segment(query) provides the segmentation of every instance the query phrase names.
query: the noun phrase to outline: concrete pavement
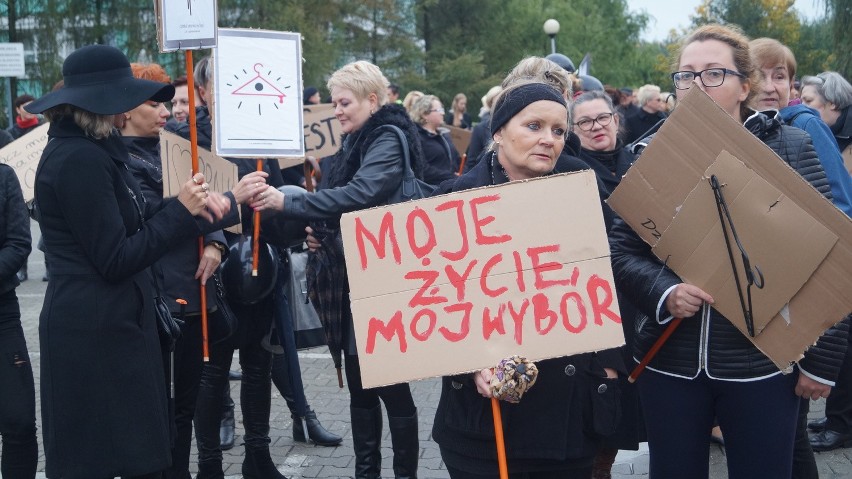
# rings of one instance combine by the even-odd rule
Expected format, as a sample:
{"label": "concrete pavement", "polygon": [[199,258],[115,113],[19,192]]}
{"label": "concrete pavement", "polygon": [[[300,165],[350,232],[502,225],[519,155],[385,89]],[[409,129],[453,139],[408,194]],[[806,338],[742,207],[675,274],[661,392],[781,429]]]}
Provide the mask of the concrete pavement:
{"label": "concrete pavement", "polygon": [[[299,353],[305,390],[309,403],[325,427],[344,437],[343,445],[332,448],[320,447],[294,442],[292,438],[292,422],[284,400],[273,386],[271,424],[271,454],[281,472],[291,479],[308,478],[338,478],[351,477],[354,469],[354,455],[349,425],[348,392],[337,387],[336,373],[326,349],[319,348]],[[29,279],[17,289],[22,312],[22,320],[35,375],[37,408],[40,408],[39,394],[40,356],[38,337],[38,317],[41,310],[47,283],[41,281],[44,270],[44,255],[35,248],[29,259]],[[437,445],[431,440],[431,427],[440,392],[440,383],[436,378],[412,383],[412,391],[419,410],[421,450],[419,472],[420,479],[438,479],[449,478],[440,456]],[[647,445],[643,444],[639,451],[620,451],[613,470],[613,479],[648,479],[648,458]],[[821,479],[852,478],[852,448],[816,454]],[[236,447],[224,453],[225,473],[228,478],[240,478],[243,450],[242,444],[243,430],[239,410],[239,382],[231,382],[232,396],[237,403],[237,430]],[[715,445],[710,447],[711,460],[710,477],[714,479],[727,479],[724,449]],[[392,477],[390,441],[389,433],[386,426],[383,444],[383,477]],[[818,418],[824,413],[823,400],[811,403],[811,418]],[[41,429],[40,412],[37,412],[40,444],[39,471],[44,470],[44,455],[41,446]],[[40,235],[37,224],[33,223],[34,246]],[[191,459],[194,471],[195,457]],[[37,477],[46,477],[40,471]],[[233,367],[238,368],[236,358]]]}

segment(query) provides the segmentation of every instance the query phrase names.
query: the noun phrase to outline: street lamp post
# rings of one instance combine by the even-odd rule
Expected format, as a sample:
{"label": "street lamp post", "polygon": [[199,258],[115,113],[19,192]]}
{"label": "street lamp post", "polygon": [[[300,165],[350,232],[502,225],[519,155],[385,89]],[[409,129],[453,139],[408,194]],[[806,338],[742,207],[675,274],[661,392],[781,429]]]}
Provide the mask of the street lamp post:
{"label": "street lamp post", "polygon": [[558,21],[554,19],[549,19],[544,22],[543,29],[546,34],[550,37],[551,43],[551,53],[556,53],[556,47],[555,38],[558,33],[560,29],[560,25]]}

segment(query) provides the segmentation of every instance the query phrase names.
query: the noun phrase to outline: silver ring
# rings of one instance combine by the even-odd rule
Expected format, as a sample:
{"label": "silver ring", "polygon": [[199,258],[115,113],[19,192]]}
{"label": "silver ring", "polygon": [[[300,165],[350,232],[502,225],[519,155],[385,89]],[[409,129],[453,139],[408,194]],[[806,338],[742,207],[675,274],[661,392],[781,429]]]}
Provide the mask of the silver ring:
{"label": "silver ring", "polygon": [[201,185],[202,191],[207,192],[209,188],[208,182],[207,184],[206,182]]}

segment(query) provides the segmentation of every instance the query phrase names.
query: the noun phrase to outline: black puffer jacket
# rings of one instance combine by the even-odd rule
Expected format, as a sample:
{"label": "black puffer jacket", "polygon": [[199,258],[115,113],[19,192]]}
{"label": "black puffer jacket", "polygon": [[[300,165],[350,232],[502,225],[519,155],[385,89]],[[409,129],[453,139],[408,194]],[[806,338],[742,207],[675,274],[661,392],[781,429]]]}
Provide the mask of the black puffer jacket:
{"label": "black puffer jacket", "polygon": [[[682,377],[695,378],[703,367],[712,378],[732,380],[745,380],[756,379],[779,373],[773,362],[756,348],[736,327],[714,309],[705,307],[701,317],[686,318],[650,363],[649,368]],[[653,255],[649,246],[621,220],[617,220],[610,237],[613,267],[617,288],[645,315],[636,322],[636,340],[633,359],[642,358],[667,326],[656,319],[657,309],[669,288],[683,282],[673,271],[666,267]],[[781,124],[775,119],[756,113],[746,121],[745,127],[772,149],[822,194],[829,198],[831,194],[827,179],[806,132]],[[810,348],[799,365],[803,370],[826,381],[834,381],[845,354],[848,324],[841,323],[827,331],[814,347]],[[662,311],[660,315],[663,319],[669,315]]]}

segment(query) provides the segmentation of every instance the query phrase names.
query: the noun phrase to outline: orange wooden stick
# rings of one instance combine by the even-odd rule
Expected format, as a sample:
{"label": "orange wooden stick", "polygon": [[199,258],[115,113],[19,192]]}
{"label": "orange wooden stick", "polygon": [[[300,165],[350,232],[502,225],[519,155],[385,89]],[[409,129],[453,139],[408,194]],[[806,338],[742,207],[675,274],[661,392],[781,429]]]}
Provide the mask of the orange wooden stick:
{"label": "orange wooden stick", "polygon": [[459,169],[457,174],[459,175],[459,176],[463,174],[465,162],[466,164],[467,154],[465,153],[466,154],[462,154]]}
{"label": "orange wooden stick", "polygon": [[627,379],[630,383],[634,383],[649,363],[656,355],[669,338],[681,323],[684,318],[674,318],[669,324],[662,334],[652,346],[637,366],[633,370]]}
{"label": "orange wooden stick", "polygon": [[312,164],[306,158],[303,165],[303,170],[305,181],[305,187],[308,192],[314,192],[313,179],[314,172]]}
{"label": "orange wooden stick", "polygon": [[[260,219],[260,211],[255,211],[253,217],[253,241],[252,250],[253,254],[252,261],[252,276],[254,277],[258,276],[259,250]],[[257,171],[262,171],[263,165],[263,159],[257,159],[256,168]]]}
{"label": "orange wooden stick", "polygon": [[508,479],[508,472],[503,429],[502,418],[499,401],[497,398],[492,397],[491,401],[496,442],[500,479]]}
{"label": "orange wooden stick", "polygon": [[[191,166],[193,177],[199,170],[197,138],[197,124],[195,106],[194,63],[191,50],[186,50],[185,54],[189,107],[189,117],[191,152]],[[203,362],[209,362],[209,347],[208,324],[206,297],[206,288],[199,278],[202,337]],[[198,236],[199,262],[203,258],[204,244],[204,240],[203,236]]]}

